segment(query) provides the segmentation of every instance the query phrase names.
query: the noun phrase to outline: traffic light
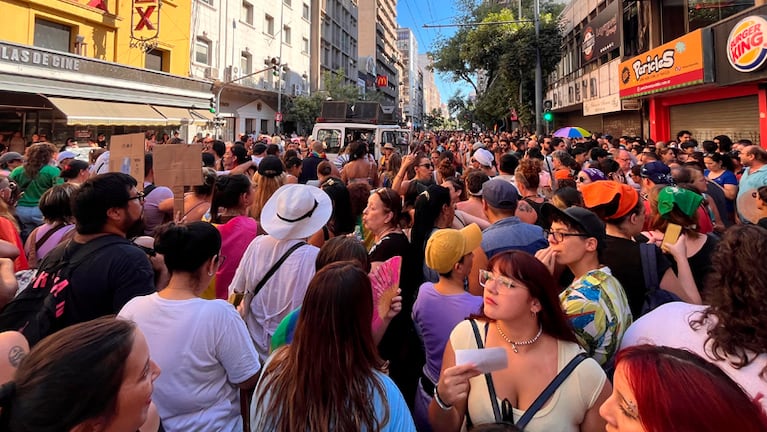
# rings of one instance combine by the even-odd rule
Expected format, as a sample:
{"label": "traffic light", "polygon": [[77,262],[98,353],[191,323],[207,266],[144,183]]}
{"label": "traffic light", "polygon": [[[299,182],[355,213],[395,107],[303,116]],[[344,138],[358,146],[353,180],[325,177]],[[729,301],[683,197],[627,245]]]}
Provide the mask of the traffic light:
{"label": "traffic light", "polygon": [[272,57],[274,58],[271,58],[270,62],[273,72],[272,72],[274,76],[278,76],[279,74],[278,70],[279,70],[280,63],[280,59],[276,57]]}
{"label": "traffic light", "polygon": [[216,112],[216,105],[217,107],[216,101],[216,97],[212,97],[210,100],[210,105],[209,112],[215,114]]}
{"label": "traffic light", "polygon": [[552,122],[554,117],[553,114],[550,109],[547,109],[543,114],[543,119],[547,122]]}

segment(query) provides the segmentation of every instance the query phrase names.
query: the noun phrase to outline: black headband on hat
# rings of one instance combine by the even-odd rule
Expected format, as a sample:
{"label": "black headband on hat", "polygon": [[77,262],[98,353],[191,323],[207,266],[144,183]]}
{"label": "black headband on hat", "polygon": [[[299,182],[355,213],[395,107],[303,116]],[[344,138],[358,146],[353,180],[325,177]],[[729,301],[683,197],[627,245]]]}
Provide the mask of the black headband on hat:
{"label": "black headband on hat", "polygon": [[317,200],[315,198],[314,202],[314,206],[308,212],[301,216],[295,219],[289,219],[285,218],[278,213],[276,213],[276,215],[279,219],[289,223],[294,223],[307,218],[311,217],[314,211],[315,211],[319,204]]}

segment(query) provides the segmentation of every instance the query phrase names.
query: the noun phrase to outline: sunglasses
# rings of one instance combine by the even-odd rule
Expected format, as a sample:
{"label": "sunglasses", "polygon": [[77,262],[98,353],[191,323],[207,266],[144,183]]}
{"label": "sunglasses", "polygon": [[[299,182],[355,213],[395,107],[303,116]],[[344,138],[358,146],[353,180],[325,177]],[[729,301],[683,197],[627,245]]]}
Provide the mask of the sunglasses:
{"label": "sunglasses", "polygon": [[429,169],[433,169],[434,167],[435,166],[431,163],[427,163],[419,165],[420,167],[424,167]]}

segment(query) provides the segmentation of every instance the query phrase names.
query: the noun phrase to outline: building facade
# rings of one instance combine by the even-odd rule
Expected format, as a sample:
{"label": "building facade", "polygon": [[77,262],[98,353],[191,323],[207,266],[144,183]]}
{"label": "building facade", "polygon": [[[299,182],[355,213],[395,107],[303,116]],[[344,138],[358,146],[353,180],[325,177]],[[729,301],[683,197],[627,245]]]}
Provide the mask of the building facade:
{"label": "building facade", "polygon": [[191,76],[210,81],[215,95],[220,95],[216,104],[219,110],[217,114],[222,124],[216,134],[227,140],[232,140],[245,133],[273,134],[279,131],[290,131],[293,125],[282,123],[283,114],[292,96],[303,94],[309,87],[311,0],[285,0],[274,2],[259,0],[193,0],[192,13],[192,43],[190,69]]}
{"label": "building facade", "polygon": [[400,80],[399,93],[400,107],[404,121],[409,123],[415,128],[420,128],[423,121],[423,75],[419,61],[418,50],[418,44],[414,34],[409,28],[399,28],[397,31],[397,45],[403,65]]}
{"label": "building facade", "polygon": [[[433,61],[429,54],[419,54],[419,63],[423,76],[423,97],[424,105],[423,112],[426,114],[431,114],[434,109],[442,110],[441,96],[434,78]],[[444,117],[448,115],[447,110],[441,113]]]}
{"label": "building facade", "polygon": [[358,56],[367,63],[360,69],[359,78],[364,81],[366,93],[373,91],[381,93],[379,97],[368,97],[368,99],[378,99],[384,107],[398,108],[398,86],[401,64],[400,54],[398,53],[397,44],[396,0],[359,0],[359,20],[361,24],[359,30],[359,43]]}
{"label": "building facade", "polygon": [[344,77],[347,85],[358,85],[358,6],[356,0],[312,0],[311,39],[311,45],[313,54],[310,69],[310,91],[324,90],[323,76],[327,73],[341,73]]}
{"label": "building facade", "polygon": [[96,137],[98,133],[112,134],[142,131],[169,132],[180,129],[185,136],[207,131],[212,119],[208,110],[211,93],[209,83],[189,77],[190,9],[188,3],[179,1],[131,2],[35,0],[27,2],[0,2],[0,13],[11,18],[0,30],[0,123],[3,133],[18,131],[27,136],[34,133],[46,135],[49,141],[62,142],[69,136],[83,141]]}
{"label": "building facade", "polygon": [[[767,116],[767,97],[761,95],[760,85],[763,81],[760,64],[740,71],[736,65],[767,54],[756,47],[757,43],[736,41],[749,39],[737,30],[742,27],[755,34],[767,27],[757,19],[764,11],[750,0],[734,3],[714,3],[695,0],[677,1],[663,0],[611,2],[591,2],[576,0],[567,5],[559,19],[565,30],[562,59],[556,72],[549,77],[546,98],[552,100],[556,126],[581,126],[591,131],[620,135],[640,136],[658,141],[674,140],[678,131],[688,129],[699,142],[724,133],[734,139],[746,138],[758,143],[767,129],[761,124]],[[738,49],[746,53],[739,57],[728,60]]]}

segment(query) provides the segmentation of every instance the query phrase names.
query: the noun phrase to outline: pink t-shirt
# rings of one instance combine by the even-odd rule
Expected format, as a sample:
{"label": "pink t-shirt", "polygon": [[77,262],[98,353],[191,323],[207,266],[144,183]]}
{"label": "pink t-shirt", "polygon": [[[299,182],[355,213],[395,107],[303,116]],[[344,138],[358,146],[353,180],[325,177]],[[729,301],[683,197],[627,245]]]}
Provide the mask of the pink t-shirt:
{"label": "pink t-shirt", "polygon": [[216,298],[224,300],[228,298],[228,288],[233,278],[245,251],[253,239],[257,236],[258,224],[253,218],[246,216],[238,216],[233,218],[224,224],[216,225],[220,232],[222,237],[221,255],[225,257],[216,274]]}

